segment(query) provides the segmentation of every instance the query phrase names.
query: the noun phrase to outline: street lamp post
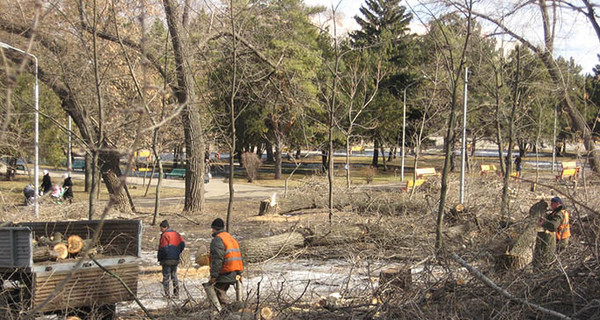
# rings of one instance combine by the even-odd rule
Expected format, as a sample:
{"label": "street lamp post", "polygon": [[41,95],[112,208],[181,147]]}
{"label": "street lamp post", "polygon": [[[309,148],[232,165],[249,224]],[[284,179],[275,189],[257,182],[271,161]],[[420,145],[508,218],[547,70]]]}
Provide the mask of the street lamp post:
{"label": "street lamp post", "polygon": [[35,218],[39,217],[39,202],[38,204],[39,196],[39,97],[38,74],[38,60],[36,56],[32,54],[2,42],[0,42],[0,47],[7,49],[13,50],[26,55],[31,56],[34,60],[35,66],[34,73],[35,77],[34,96],[34,107],[35,111],[34,118],[34,184],[35,191],[34,210]]}
{"label": "street lamp post", "polygon": [[405,139],[406,117],[406,95],[407,89],[418,82],[420,80],[416,80],[405,87],[403,91],[403,116],[402,135],[402,139],[401,154],[402,152],[401,161],[401,181],[405,180],[404,179],[405,157]]}

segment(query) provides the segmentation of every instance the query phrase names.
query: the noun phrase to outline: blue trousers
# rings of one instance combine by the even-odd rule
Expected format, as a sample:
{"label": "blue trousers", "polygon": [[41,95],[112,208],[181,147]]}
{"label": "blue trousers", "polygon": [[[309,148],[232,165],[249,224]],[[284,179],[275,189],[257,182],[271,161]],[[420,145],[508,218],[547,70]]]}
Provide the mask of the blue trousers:
{"label": "blue trousers", "polygon": [[178,289],[179,289],[177,273],[177,264],[172,265],[170,264],[162,264],[163,283],[162,281],[162,283],[166,294],[169,295],[170,292],[169,287],[170,281],[172,278],[173,286],[173,291],[174,295],[178,295]]}

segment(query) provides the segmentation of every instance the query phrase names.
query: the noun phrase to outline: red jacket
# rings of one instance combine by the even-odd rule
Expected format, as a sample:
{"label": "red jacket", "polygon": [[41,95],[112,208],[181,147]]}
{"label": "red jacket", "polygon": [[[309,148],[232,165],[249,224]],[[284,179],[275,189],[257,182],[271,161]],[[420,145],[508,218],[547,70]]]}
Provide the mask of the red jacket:
{"label": "red jacket", "polygon": [[169,229],[162,233],[160,239],[157,257],[158,261],[169,260],[179,260],[181,252],[185,249],[185,242],[181,235],[175,231]]}

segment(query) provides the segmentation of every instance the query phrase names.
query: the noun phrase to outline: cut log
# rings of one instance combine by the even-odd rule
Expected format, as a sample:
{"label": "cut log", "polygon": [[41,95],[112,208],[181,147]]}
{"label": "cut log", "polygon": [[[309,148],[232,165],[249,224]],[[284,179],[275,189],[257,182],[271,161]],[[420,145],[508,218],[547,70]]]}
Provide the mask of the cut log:
{"label": "cut log", "polygon": [[381,271],[379,278],[379,283],[380,287],[397,287],[406,290],[410,288],[412,283],[411,268],[388,268]]}
{"label": "cut log", "polygon": [[68,248],[68,252],[72,254],[75,254],[80,252],[83,248],[85,244],[83,240],[80,236],[76,235],[70,235],[67,240]]}
{"label": "cut log", "polygon": [[66,320],[81,320],[81,318],[77,316],[70,316],[65,319]]}
{"label": "cut log", "polygon": [[274,314],[270,307],[263,307],[260,312],[260,315],[261,319],[265,320],[269,320],[272,319]]}
{"label": "cut log", "polygon": [[195,256],[195,263],[201,266],[208,266],[210,262],[209,261],[208,250],[206,246],[207,245],[201,245],[197,250]]}
{"label": "cut log", "polygon": [[44,246],[40,247],[34,247],[33,250],[33,261],[35,262],[39,262],[52,260],[56,260],[58,257],[58,253],[53,250],[50,246]]}
{"label": "cut log", "polygon": [[57,255],[57,260],[62,260],[67,258],[69,253],[68,250],[67,244],[63,243],[59,243],[55,245],[54,244],[53,251],[55,251]]}
{"label": "cut log", "polygon": [[260,202],[259,212],[258,213],[259,216],[266,215],[277,214],[279,208],[278,204],[272,205],[271,206],[272,201],[269,199],[265,199]]}
{"label": "cut log", "polygon": [[304,246],[304,238],[299,232],[289,232],[269,237],[257,238],[242,240],[239,242],[244,262],[261,262],[278,255],[289,253],[297,248]]}
{"label": "cut log", "polygon": [[315,246],[323,246],[341,244],[345,244],[360,241],[364,239],[368,232],[365,226],[359,225],[333,225],[331,228],[327,227],[310,229],[306,228],[302,231],[306,239],[306,243]]}
{"label": "cut log", "polygon": [[520,232],[518,237],[514,240],[512,244],[508,246],[505,252],[498,257],[497,263],[497,267],[501,269],[521,269],[533,262],[534,254],[534,249],[536,245],[537,221],[540,216],[546,211],[548,204],[543,200],[542,199],[529,208],[529,212],[528,221],[524,229]]}

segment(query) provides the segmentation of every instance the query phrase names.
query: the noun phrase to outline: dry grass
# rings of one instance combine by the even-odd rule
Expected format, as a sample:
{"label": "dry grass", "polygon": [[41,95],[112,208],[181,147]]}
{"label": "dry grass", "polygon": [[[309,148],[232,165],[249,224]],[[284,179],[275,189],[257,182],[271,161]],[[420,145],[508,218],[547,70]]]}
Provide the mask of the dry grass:
{"label": "dry grass", "polygon": [[[301,295],[290,291],[283,280],[278,292],[263,292],[258,298],[255,287],[248,297],[250,305],[269,306],[275,311],[277,319],[367,319],[503,319],[548,318],[519,303],[511,302],[467,272],[448,256],[451,251],[456,253],[514,296],[570,316],[585,319],[600,318],[600,235],[600,192],[597,179],[588,178],[588,185],[575,190],[566,185],[556,185],[549,173],[543,176],[536,192],[530,192],[530,181],[511,182],[511,218],[499,216],[502,183],[498,177],[480,177],[475,173],[468,176],[466,210],[459,215],[450,211],[458,201],[458,179],[454,174],[449,184],[448,205],[444,212],[444,249],[436,253],[434,249],[437,212],[439,201],[439,181],[434,178],[419,188],[412,198],[395,187],[354,186],[347,190],[343,179],[336,179],[332,224],[341,226],[357,224],[367,227],[368,233],[359,241],[339,245],[306,248],[276,259],[340,259],[349,265],[348,273],[365,268],[370,271],[364,276],[371,280],[367,286],[337,288],[342,298],[320,297],[311,286]],[[557,194],[562,196],[572,216],[572,239],[570,249],[556,256],[556,261],[548,269],[539,270],[529,266],[522,270],[505,272],[496,268],[496,258],[521,231],[529,207],[540,198],[547,199]],[[300,227],[321,228],[329,226],[328,187],[325,177],[313,176],[297,180],[285,199],[279,201],[283,215],[257,217],[259,201],[234,202],[231,232],[243,240],[278,234]],[[170,207],[158,219],[168,219],[176,230],[183,232],[191,252],[210,237],[209,224],[216,217],[224,218],[227,202],[208,202],[204,213],[179,216],[181,207]],[[377,283],[378,270],[391,265],[412,268],[412,285],[406,289]],[[40,219],[84,219],[88,208],[81,202],[70,206],[43,206]],[[126,218],[142,219],[146,227],[142,244],[145,251],[155,250],[159,228],[149,225],[152,217],[148,214],[137,214]],[[206,317],[206,307],[201,299],[184,306],[176,306],[178,317],[190,319]],[[23,221],[31,218],[28,207],[6,205],[1,218],[5,221]],[[175,310],[160,310],[159,319],[167,319]],[[121,319],[141,319],[138,315],[131,313]],[[190,272],[189,277],[203,277],[201,268],[198,273]],[[111,212],[111,218],[119,217],[119,213]],[[525,179],[534,175],[526,172]]]}

